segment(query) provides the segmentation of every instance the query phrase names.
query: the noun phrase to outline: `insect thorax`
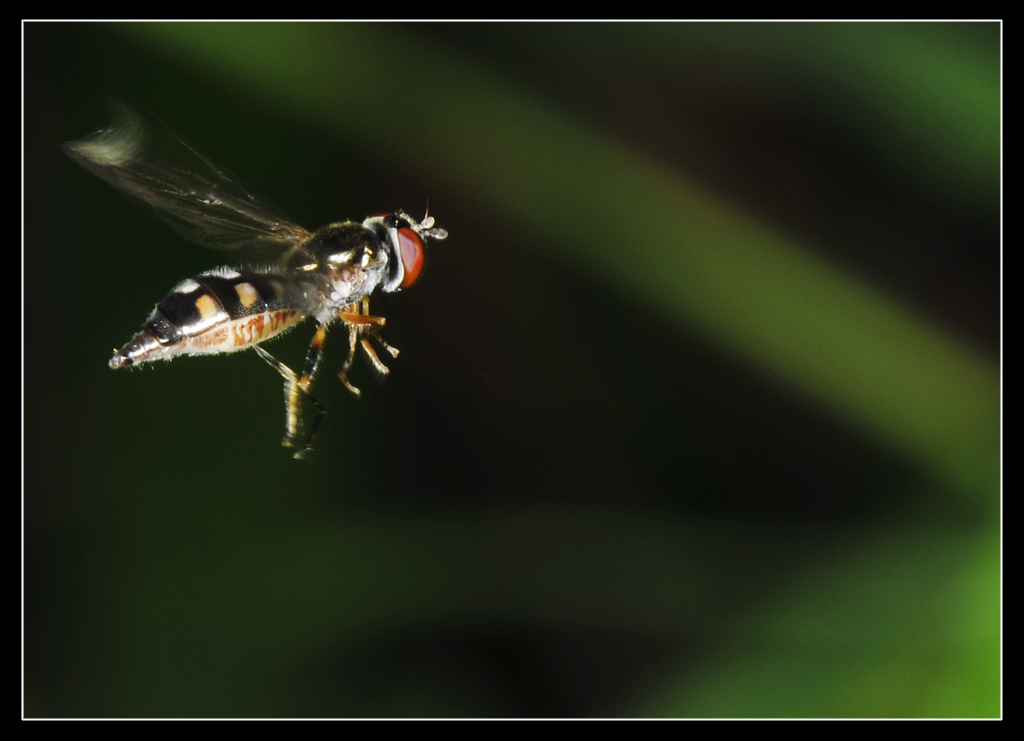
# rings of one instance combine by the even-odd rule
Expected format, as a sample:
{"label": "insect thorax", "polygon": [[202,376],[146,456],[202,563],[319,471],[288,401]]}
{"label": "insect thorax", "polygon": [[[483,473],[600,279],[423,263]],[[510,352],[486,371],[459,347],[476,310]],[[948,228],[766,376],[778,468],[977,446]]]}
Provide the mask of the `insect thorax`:
{"label": "insect thorax", "polygon": [[375,232],[361,224],[351,221],[328,225],[318,230],[286,256],[284,266],[287,272],[320,280],[324,297],[324,304],[316,314],[318,320],[328,322],[341,310],[369,295],[384,279],[390,258],[390,251]]}

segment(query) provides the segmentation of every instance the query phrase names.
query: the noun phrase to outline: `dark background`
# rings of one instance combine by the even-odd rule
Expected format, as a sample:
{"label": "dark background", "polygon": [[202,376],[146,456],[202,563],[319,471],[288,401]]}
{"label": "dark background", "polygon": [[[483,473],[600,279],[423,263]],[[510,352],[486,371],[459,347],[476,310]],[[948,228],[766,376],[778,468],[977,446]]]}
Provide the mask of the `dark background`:
{"label": "dark background", "polygon": [[[994,716],[1000,714],[1000,26],[996,24],[28,24],[24,28],[24,714],[35,717]],[[359,402],[333,376],[347,349],[342,331],[331,334],[316,393],[332,410],[313,462],[294,462],[278,443],[284,429],[280,378],[252,353],[188,359],[115,374],[105,364],[177,281],[236,258],[194,246],[62,155],[58,145],[105,125],[108,94],[150,110],[306,227],[396,209],[432,213],[451,236],[431,249],[424,279],[413,290],[374,301],[400,354],[383,385],[358,366]],[[313,326],[269,344],[272,354],[298,367]]]}

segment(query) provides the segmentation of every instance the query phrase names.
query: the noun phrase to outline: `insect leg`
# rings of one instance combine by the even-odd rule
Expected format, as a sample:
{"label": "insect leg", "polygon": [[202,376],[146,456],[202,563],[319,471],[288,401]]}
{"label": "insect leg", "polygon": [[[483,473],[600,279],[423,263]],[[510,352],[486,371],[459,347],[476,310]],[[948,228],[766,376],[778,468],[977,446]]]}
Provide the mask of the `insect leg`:
{"label": "insect leg", "polygon": [[347,375],[353,361],[355,354],[358,340],[359,330],[357,325],[353,324],[347,324],[349,335],[349,340],[350,348],[346,359],[338,373],[338,377],[348,390],[358,398],[361,397],[361,391],[349,382]]}
{"label": "insect leg", "polygon": [[253,345],[255,350],[259,356],[280,373],[284,379],[285,385],[286,434],[282,444],[288,446],[293,446],[298,436],[298,429],[299,387],[296,375],[290,368],[276,359],[258,345]]}
{"label": "insect leg", "polygon": [[312,339],[305,363],[305,368],[302,376],[298,381],[298,385],[302,392],[316,408],[316,413],[310,427],[308,435],[303,447],[294,453],[296,458],[305,457],[312,449],[312,444],[318,434],[319,428],[327,413],[326,406],[309,393],[321,356],[322,348],[327,332],[327,324],[319,323]]}
{"label": "insect leg", "polygon": [[304,373],[299,380],[299,384],[303,391],[307,395],[317,369],[321,355],[322,347],[327,331],[327,326],[322,323],[318,323],[317,329],[312,339],[310,347],[306,357]]}
{"label": "insect leg", "polygon": [[[297,448],[294,457],[303,458],[311,451],[313,439],[326,412],[326,407],[308,392],[312,376],[311,370],[315,371],[320,349],[326,331],[322,326],[316,333],[307,359],[306,370],[301,379],[286,365],[279,361],[258,345],[253,346],[258,355],[282,375],[284,379],[286,422],[286,433],[282,442],[284,446]],[[299,421],[300,391],[316,407],[316,415],[304,443],[299,447],[300,428]]]}
{"label": "insect leg", "polygon": [[361,394],[347,379],[347,373],[355,356],[357,345],[362,348],[370,364],[379,375],[387,375],[390,371],[379,358],[369,340],[371,337],[381,344],[393,358],[398,356],[399,350],[388,344],[380,337],[379,330],[385,323],[385,318],[369,315],[369,299],[365,296],[360,303],[348,306],[345,311],[339,313],[338,317],[345,322],[349,329],[350,352],[339,374],[340,379],[357,397]]}
{"label": "insect leg", "polygon": [[[389,370],[378,357],[370,342],[368,337],[364,337],[359,341],[368,359],[378,374],[385,375],[389,373]],[[380,337],[375,334],[373,336],[391,353],[393,357],[397,356],[397,350],[384,342]]]}

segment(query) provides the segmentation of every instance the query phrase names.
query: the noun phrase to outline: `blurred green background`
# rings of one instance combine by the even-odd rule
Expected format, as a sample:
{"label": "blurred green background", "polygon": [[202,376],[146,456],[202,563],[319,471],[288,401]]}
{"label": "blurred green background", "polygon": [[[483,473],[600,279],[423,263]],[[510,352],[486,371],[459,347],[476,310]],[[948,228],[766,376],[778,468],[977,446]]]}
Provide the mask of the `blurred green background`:
{"label": "blurred green background", "polygon": [[[892,24],[50,24],[29,23],[24,28],[24,714],[35,717],[631,717],[980,717],[1000,715],[1000,25],[992,23]],[[425,278],[412,290],[374,302],[400,355],[382,386],[362,366],[353,374],[365,397],[353,400],[332,374],[346,354],[344,333],[331,334],[316,393],[332,410],[315,460],[298,464],[278,444],[283,428],[280,378],[252,353],[190,359],[114,374],[105,363],[177,281],[234,259],[190,244],[62,155],[58,145],[105,125],[108,94],[150,110],[307,227],[399,208],[430,212],[452,236],[432,248]],[[268,346],[284,362],[300,365],[312,326]]]}

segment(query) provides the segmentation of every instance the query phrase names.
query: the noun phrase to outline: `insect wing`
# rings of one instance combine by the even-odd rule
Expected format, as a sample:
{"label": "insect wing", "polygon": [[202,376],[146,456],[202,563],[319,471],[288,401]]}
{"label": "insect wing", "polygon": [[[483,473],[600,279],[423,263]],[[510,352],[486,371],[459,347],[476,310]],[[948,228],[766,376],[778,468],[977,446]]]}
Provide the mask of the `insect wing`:
{"label": "insect wing", "polygon": [[81,139],[63,144],[64,152],[85,168],[118,189],[149,204],[166,221],[184,236],[203,245],[228,249],[253,248],[287,248],[309,235],[308,231],[292,223],[223,168],[213,162],[171,130],[125,103],[113,105],[115,115],[112,124]]}

